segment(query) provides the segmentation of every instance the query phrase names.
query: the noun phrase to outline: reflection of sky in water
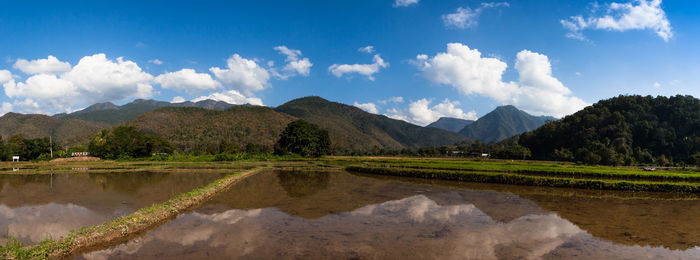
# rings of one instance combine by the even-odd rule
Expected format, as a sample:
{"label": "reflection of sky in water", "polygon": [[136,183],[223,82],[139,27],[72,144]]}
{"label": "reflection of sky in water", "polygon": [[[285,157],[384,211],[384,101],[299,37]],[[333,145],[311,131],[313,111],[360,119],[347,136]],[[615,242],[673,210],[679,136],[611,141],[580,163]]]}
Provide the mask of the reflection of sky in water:
{"label": "reflection of sky in water", "polygon": [[234,209],[212,214],[193,213],[185,214],[139,238],[112,248],[83,255],[89,259],[106,259],[111,257],[138,258],[192,259],[213,258],[375,258],[408,259],[434,258],[449,259],[504,259],[519,258],[523,259],[578,258],[592,259],[611,258],[666,258],[697,259],[700,255],[700,249],[696,247],[685,251],[677,251],[660,248],[633,246],[620,246],[595,238],[568,221],[554,214],[530,214],[504,222],[496,221],[472,204],[442,206],[425,196],[419,195],[362,207],[350,212],[330,215],[317,219],[308,219],[291,216],[275,208],[248,210],[238,210]]}
{"label": "reflection of sky in water", "polygon": [[4,244],[6,240],[5,234],[8,232],[16,237],[24,243],[36,243],[48,237],[58,238],[69,233],[70,230],[84,225],[90,225],[99,223],[105,220],[106,217],[95,213],[84,207],[72,204],[67,204],[49,203],[49,204],[37,206],[27,206],[12,208],[0,204],[0,230],[5,231],[0,238],[0,243]]}

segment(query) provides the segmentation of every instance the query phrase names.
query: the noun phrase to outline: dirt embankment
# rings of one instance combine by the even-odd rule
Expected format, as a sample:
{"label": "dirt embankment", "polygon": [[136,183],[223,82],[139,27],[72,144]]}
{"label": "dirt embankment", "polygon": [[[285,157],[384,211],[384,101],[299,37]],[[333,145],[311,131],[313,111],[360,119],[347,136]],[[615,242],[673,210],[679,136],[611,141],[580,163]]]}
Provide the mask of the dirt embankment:
{"label": "dirt embankment", "polygon": [[50,162],[81,162],[96,161],[100,161],[101,159],[97,157],[89,157],[85,156],[87,157],[79,157],[63,158],[59,158],[51,160]]}

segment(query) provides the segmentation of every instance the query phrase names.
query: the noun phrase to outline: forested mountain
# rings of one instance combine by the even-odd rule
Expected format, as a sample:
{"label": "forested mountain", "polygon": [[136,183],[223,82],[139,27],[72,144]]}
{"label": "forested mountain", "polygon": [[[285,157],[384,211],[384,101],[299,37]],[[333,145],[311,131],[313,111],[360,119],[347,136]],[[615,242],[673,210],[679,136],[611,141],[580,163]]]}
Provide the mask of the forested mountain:
{"label": "forested mountain", "polygon": [[548,123],[537,130],[523,134],[519,139],[520,144],[530,149],[533,159],[551,159],[577,161],[592,164],[621,164],[646,163],[669,164],[673,162],[685,162],[700,163],[700,100],[690,96],[678,96],[673,97],[629,96],[621,96],[601,101],[561,120]]}
{"label": "forested mountain", "polygon": [[441,117],[436,121],[426,126],[428,127],[432,127],[441,129],[446,130],[457,133],[461,130],[466,126],[474,122],[474,120],[469,120],[456,118],[446,117]]}
{"label": "forested mountain", "polygon": [[234,105],[222,101],[206,100],[195,102],[172,103],[168,102],[152,100],[137,99],[130,103],[121,106],[117,106],[110,102],[95,104],[85,109],[68,114],[57,114],[53,117],[60,118],[71,119],[72,118],[104,123],[115,125],[121,123],[128,121],[142,114],[164,107],[195,107],[216,110],[224,110]]}
{"label": "forested mountain", "polygon": [[276,108],[274,110],[308,121],[328,130],[331,139],[332,149],[337,152],[357,150],[370,150],[376,148],[394,149],[411,148],[417,148],[427,146],[437,146],[451,144],[466,140],[467,138],[446,130],[418,126],[399,120],[392,119],[385,116],[372,114],[355,107],[329,101],[319,97],[306,97],[290,101]]}
{"label": "forested mountain", "polygon": [[249,144],[253,145],[271,152],[274,144],[279,138],[281,131],[295,118],[285,114],[277,112],[270,108],[259,106],[233,106],[226,110],[222,111],[191,107],[168,107],[155,110],[141,115],[124,124],[134,127],[142,133],[158,135],[164,138],[173,144],[177,150],[187,152],[204,152],[213,153],[238,151],[244,149]]}
{"label": "forested mountain", "polygon": [[553,117],[539,116],[541,117],[533,116],[510,105],[498,107],[491,112],[483,116],[476,121],[464,127],[459,133],[471,139],[488,143],[500,141],[518,134],[533,130],[543,125],[548,121],[557,120]]}
{"label": "forested mountain", "polygon": [[108,127],[105,123],[94,122],[75,119],[60,119],[44,115],[36,114],[26,114],[8,113],[0,118],[0,135],[4,140],[8,140],[11,135],[21,135],[25,138],[42,138],[51,136],[56,143],[63,145],[67,145],[86,144],[92,134],[101,129]]}

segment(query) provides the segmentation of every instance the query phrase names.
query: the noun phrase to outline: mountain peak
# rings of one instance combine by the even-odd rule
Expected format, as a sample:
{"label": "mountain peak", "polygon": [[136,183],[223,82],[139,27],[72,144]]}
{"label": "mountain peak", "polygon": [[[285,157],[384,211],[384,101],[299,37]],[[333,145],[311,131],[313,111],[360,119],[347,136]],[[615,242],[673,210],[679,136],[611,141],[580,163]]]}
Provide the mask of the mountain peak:
{"label": "mountain peak", "polygon": [[464,127],[459,133],[469,138],[486,142],[497,142],[521,133],[533,130],[543,125],[546,121],[551,120],[551,117],[539,117],[531,115],[511,105],[497,106],[497,108],[480,118],[475,122]]}
{"label": "mountain peak", "polygon": [[427,127],[433,127],[446,130],[457,133],[458,132],[466,126],[474,122],[474,120],[469,120],[457,118],[447,117],[441,117],[436,121],[428,125]]}

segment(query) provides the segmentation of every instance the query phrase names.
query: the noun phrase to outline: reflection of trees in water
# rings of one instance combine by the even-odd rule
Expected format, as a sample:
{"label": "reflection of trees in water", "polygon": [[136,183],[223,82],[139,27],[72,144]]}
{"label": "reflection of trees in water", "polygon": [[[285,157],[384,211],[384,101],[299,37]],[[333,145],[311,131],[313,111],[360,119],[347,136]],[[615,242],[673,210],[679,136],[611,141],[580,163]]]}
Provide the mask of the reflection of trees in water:
{"label": "reflection of trees in water", "polygon": [[10,185],[10,187],[17,189],[22,189],[25,185],[30,184],[34,184],[38,183],[47,185],[50,185],[52,176],[48,174],[30,174],[24,175],[0,175],[0,191],[2,191],[6,183]]}
{"label": "reflection of trees in water", "polygon": [[156,172],[117,172],[113,173],[88,173],[91,180],[96,184],[102,188],[102,190],[111,190],[125,194],[131,194],[139,190],[145,185],[152,185],[161,181],[167,177],[171,173],[160,172],[156,173]]}
{"label": "reflection of trees in water", "polygon": [[321,190],[327,188],[330,178],[330,174],[327,172],[303,171],[279,171],[277,174],[279,183],[290,197],[297,198],[305,197],[316,193]]}

